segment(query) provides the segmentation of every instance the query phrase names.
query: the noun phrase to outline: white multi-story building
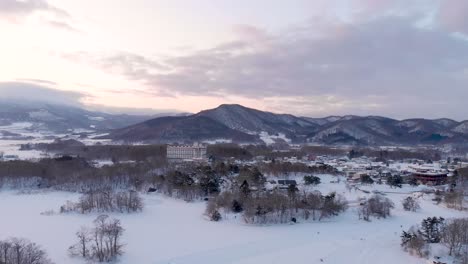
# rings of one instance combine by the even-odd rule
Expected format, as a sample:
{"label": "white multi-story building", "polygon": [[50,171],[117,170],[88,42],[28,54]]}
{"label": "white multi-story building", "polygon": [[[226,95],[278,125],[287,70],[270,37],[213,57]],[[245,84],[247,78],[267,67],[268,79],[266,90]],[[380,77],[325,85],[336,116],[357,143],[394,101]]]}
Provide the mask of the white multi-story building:
{"label": "white multi-story building", "polygon": [[193,145],[168,145],[167,148],[167,159],[175,161],[180,160],[204,160],[208,157],[206,157],[207,150],[206,146],[197,143]]}

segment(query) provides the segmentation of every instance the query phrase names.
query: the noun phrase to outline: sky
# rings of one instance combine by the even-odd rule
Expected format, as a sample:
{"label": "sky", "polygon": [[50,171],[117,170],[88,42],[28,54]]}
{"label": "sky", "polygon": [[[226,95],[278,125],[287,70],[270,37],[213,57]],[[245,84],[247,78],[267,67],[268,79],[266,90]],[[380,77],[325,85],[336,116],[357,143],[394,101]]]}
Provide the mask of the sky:
{"label": "sky", "polygon": [[141,112],[160,112],[169,111],[196,112],[223,104],[238,104],[262,110],[314,117],[337,115],[380,115],[401,119],[414,117],[468,119],[468,0],[177,0],[0,0],[0,98],[43,99],[96,109]]}

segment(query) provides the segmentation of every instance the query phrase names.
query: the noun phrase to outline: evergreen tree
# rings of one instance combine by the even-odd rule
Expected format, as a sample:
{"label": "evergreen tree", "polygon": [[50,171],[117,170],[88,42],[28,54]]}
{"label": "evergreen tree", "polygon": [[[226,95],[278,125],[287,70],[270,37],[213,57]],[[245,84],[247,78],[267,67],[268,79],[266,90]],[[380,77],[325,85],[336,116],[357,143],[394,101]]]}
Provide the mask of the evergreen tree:
{"label": "evergreen tree", "polygon": [[416,235],[416,234],[409,232],[403,231],[403,232],[401,236],[401,245],[404,247],[410,243],[412,239],[414,239]]}
{"label": "evergreen tree", "polygon": [[244,180],[240,187],[240,191],[242,194],[243,198],[249,197],[250,195],[250,191],[251,193],[249,183],[248,184],[247,180]]}
{"label": "evergreen tree", "polygon": [[242,205],[239,201],[235,200],[233,200],[232,205],[232,211],[235,213],[239,213],[243,211],[243,209]]}
{"label": "evergreen tree", "polygon": [[299,190],[295,184],[290,184],[288,187],[287,192],[288,190],[288,196],[291,198],[295,198],[296,194]]}
{"label": "evergreen tree", "polygon": [[396,187],[401,188],[403,183],[403,180],[401,176],[399,175],[394,175],[387,177],[387,184],[393,187]]}
{"label": "evergreen tree", "polygon": [[441,231],[444,225],[444,221],[445,219],[441,217],[428,217],[422,221],[421,227],[421,231],[420,232],[424,239],[429,243],[439,243],[441,239]]}
{"label": "evergreen tree", "polygon": [[374,182],[374,180],[368,175],[361,175],[360,178],[361,183],[366,184],[373,184]]}
{"label": "evergreen tree", "polygon": [[321,183],[321,179],[319,177],[311,175],[307,175],[302,179],[304,179],[304,183],[307,185],[317,185]]}

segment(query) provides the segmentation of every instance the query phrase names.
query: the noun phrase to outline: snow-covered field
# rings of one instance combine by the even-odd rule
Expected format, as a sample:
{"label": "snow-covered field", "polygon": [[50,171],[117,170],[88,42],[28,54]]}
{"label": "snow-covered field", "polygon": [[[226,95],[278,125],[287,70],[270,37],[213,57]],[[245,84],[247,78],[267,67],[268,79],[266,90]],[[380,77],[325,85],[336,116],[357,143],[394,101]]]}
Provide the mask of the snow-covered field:
{"label": "snow-covered field", "polygon": [[0,152],[3,152],[3,154],[8,155],[13,155],[18,156],[18,159],[22,159],[24,160],[41,158],[44,152],[37,150],[20,150],[20,148],[21,144],[32,143],[44,143],[51,142],[51,140],[33,140],[35,141],[29,140],[28,141],[22,140],[1,140],[0,138]]}
{"label": "snow-covered field", "polygon": [[78,140],[86,145],[94,145],[98,143],[102,143],[111,144],[110,140],[102,139],[96,139],[93,137],[100,137],[108,134],[106,133],[100,133],[90,134],[90,137],[86,138],[82,138],[76,133],[85,132],[93,132],[90,130],[80,130],[70,131],[70,134],[58,134],[51,132],[47,132],[43,131],[39,132],[31,130],[33,124],[28,122],[20,122],[5,126],[0,126],[0,131],[6,131],[17,134],[20,137],[26,137],[22,139],[15,139],[0,136],[0,154],[17,156],[17,159],[27,160],[43,158],[50,155],[50,154],[37,150],[20,150],[21,144],[52,143],[57,138]]}
{"label": "snow-covered field", "polygon": [[[110,214],[120,219],[126,230],[124,234],[125,252],[119,263],[190,264],[209,264],[234,263],[238,264],[283,263],[308,264],[313,263],[384,264],[405,263],[412,264],[427,263],[427,261],[409,255],[400,249],[400,233],[415,224],[420,223],[423,218],[430,216],[456,217],[467,216],[466,212],[455,211],[433,203],[428,195],[420,198],[421,210],[417,212],[407,212],[403,210],[400,201],[415,189],[408,187],[401,189],[392,189],[384,185],[373,185],[394,201],[396,207],[391,218],[366,222],[359,220],[352,204],[345,214],[320,222],[305,222],[297,224],[259,226],[247,225],[239,218],[218,222],[210,222],[203,217],[205,202],[188,203],[159,195],[143,195],[145,207],[142,213],[132,214]],[[63,214],[44,215],[40,213],[50,210],[56,210],[68,200],[76,200],[79,194],[60,192],[44,192],[28,194],[21,194],[11,191],[1,191],[0,196],[0,239],[14,236],[27,238],[43,246],[56,263],[85,263],[81,260],[70,258],[67,254],[67,248],[75,242],[74,233],[83,225],[91,225],[92,221],[97,215]],[[322,183],[317,188],[324,192],[336,190],[352,201],[366,194],[358,190],[349,191],[344,188],[344,183],[330,183],[332,176],[322,176]],[[372,191],[373,187],[364,187]]]}
{"label": "snow-covered field", "polygon": [[280,140],[289,143],[292,141],[280,132],[279,135],[271,135],[264,131],[262,131],[259,135],[261,140],[266,144],[269,145],[273,144],[278,140]]}

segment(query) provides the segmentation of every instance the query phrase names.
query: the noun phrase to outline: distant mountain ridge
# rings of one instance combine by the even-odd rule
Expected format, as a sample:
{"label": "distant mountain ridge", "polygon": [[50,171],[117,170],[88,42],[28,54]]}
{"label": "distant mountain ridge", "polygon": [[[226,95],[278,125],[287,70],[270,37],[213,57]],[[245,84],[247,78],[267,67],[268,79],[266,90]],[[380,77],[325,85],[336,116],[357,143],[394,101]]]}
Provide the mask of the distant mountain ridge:
{"label": "distant mountain ridge", "polygon": [[223,104],[216,108],[202,111],[192,115],[174,118],[160,117],[121,129],[117,129],[110,134],[110,138],[114,140],[138,141],[177,142],[186,142],[216,140],[225,140],[248,143],[266,141],[265,138],[281,141],[285,139],[294,143],[311,143],[336,145],[340,144],[361,145],[411,145],[426,144],[430,145],[449,144],[468,144],[468,121],[459,122],[449,119],[414,119],[398,120],[377,116],[333,116],[322,118],[299,117],[288,114],[277,114],[254,109],[235,104],[231,105]]}
{"label": "distant mountain ridge", "polygon": [[111,114],[85,110],[78,107],[63,105],[52,104],[36,102],[19,102],[0,100],[0,126],[8,126],[16,123],[26,123],[30,125],[29,130],[40,132],[66,133],[72,131],[84,131],[89,130],[106,132],[112,129],[121,128],[147,120],[154,117],[141,115]]}

